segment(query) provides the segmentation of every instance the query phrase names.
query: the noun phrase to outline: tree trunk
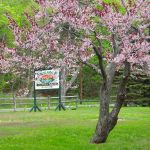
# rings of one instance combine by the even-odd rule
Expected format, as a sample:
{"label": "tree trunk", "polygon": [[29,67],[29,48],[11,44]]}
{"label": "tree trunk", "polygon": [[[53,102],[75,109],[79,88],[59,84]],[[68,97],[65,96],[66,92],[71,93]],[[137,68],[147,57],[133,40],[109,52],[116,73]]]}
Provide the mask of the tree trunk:
{"label": "tree trunk", "polygon": [[100,109],[99,119],[97,124],[95,134],[91,142],[94,143],[98,144],[99,143],[104,143],[106,140],[108,136],[109,131],[108,128],[108,123],[109,119],[108,121],[109,115],[109,97],[107,84],[104,82],[101,88],[101,94]]}
{"label": "tree trunk", "polygon": [[109,129],[110,131],[114,128],[117,123],[118,117],[118,115],[123,104],[126,97],[126,87],[130,74],[130,64],[127,62],[125,62],[124,74],[119,86],[117,95],[117,99],[115,105],[109,115],[109,122],[110,126]]}
{"label": "tree trunk", "polygon": [[68,91],[71,87],[72,85],[75,81],[77,77],[80,70],[80,67],[78,67],[74,73],[69,81],[66,81],[67,77],[67,71],[65,65],[63,68],[62,66],[61,75],[61,92],[62,100],[64,103],[65,106],[66,95]]}
{"label": "tree trunk", "polygon": [[61,102],[62,100],[64,107],[65,105],[66,96],[65,98],[66,95],[66,86],[65,88],[66,82],[66,68],[64,65],[61,70],[61,92],[60,90],[61,94]]}
{"label": "tree trunk", "polygon": [[83,73],[82,69],[83,67],[81,62],[80,64],[80,68],[81,68],[79,73],[79,77],[80,83],[79,85],[80,89],[80,93],[79,91],[80,95],[80,104],[82,104],[83,94]]}
{"label": "tree trunk", "polygon": [[107,139],[109,132],[109,107],[110,95],[111,87],[113,79],[115,72],[116,65],[114,63],[110,63],[106,68],[107,79],[105,80],[104,81],[101,87],[100,96],[100,108],[98,122],[96,128],[95,134],[91,141],[91,143],[96,143],[96,144],[100,143],[104,143]]}
{"label": "tree trunk", "polygon": [[100,108],[100,112],[98,122],[96,128],[95,134],[91,142],[97,144],[106,142],[108,136],[110,132],[115,126],[117,124],[118,116],[120,110],[125,99],[125,90],[128,79],[130,72],[130,67],[129,63],[125,63],[124,75],[119,87],[118,90],[117,96],[117,100],[115,105],[112,111],[109,114],[109,97],[112,83],[113,75],[115,74],[111,74],[111,73],[114,73],[114,69],[111,70],[107,76],[108,77],[109,77],[110,73],[111,75],[110,77],[112,78],[108,78],[107,81],[104,82],[101,88],[101,95]]}

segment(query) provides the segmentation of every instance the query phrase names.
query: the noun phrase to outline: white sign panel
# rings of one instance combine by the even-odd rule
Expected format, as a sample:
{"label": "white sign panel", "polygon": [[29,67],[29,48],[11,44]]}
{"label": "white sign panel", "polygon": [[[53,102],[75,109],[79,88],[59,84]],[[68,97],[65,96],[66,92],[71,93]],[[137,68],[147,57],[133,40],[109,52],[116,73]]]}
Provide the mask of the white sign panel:
{"label": "white sign panel", "polygon": [[41,70],[35,71],[35,90],[50,89],[58,89],[59,87],[59,69],[55,69],[51,70]]}

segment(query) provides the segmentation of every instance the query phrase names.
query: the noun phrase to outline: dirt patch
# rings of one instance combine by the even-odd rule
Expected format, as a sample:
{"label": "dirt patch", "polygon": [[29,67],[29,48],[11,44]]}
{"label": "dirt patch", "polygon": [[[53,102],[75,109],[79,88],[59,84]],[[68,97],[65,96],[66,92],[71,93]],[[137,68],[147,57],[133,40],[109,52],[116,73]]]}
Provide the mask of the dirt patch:
{"label": "dirt patch", "polygon": [[22,134],[19,132],[12,132],[14,133],[10,132],[12,133],[8,132],[4,131],[6,132],[2,131],[0,131],[0,138],[5,137],[16,135]]}

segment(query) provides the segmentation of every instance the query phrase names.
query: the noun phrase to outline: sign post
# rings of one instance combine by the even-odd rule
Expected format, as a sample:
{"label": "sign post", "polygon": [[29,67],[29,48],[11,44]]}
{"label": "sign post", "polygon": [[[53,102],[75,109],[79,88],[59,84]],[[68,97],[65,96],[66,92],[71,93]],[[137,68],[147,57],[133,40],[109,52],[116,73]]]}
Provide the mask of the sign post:
{"label": "sign post", "polygon": [[35,84],[35,80],[34,82],[34,104],[30,111],[31,113],[34,109],[34,112],[36,112],[36,110],[42,111],[41,110],[37,105],[36,96]]}
{"label": "sign post", "polygon": [[34,104],[30,111],[30,113],[33,109],[35,113],[37,109],[38,110],[41,111],[37,105],[36,96],[36,91],[39,90],[45,90],[58,89],[59,95],[59,102],[57,108],[56,106],[56,110],[59,109],[60,111],[62,107],[64,111],[65,109],[65,108],[62,103],[61,100],[61,74],[59,70],[60,69],[52,69],[50,70],[38,70],[34,72],[34,79],[35,77],[34,82]]}
{"label": "sign post", "polygon": [[63,104],[62,105],[61,96],[61,73],[59,73],[59,88],[58,93],[59,91],[58,95],[59,93],[59,102],[55,110],[59,109],[60,112],[62,107],[63,110],[66,110]]}

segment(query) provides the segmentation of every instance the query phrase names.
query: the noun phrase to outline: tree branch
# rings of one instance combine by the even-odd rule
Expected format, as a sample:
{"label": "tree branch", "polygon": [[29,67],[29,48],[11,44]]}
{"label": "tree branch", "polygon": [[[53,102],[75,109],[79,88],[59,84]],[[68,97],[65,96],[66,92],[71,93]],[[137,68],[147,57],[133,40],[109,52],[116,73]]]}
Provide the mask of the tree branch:
{"label": "tree branch", "polygon": [[79,66],[73,75],[71,79],[65,88],[65,94],[68,90],[72,85],[75,81],[77,77],[80,70],[80,68]]}
{"label": "tree branch", "polygon": [[95,31],[94,32],[95,37],[99,44],[99,46],[97,49],[94,45],[93,48],[93,49],[98,58],[99,62],[99,67],[101,71],[101,74],[105,82],[107,79],[107,77],[105,69],[103,63],[102,49],[102,44],[100,40],[100,39],[97,38],[97,35]]}
{"label": "tree branch", "polygon": [[129,12],[126,5],[124,0],[121,0],[122,5],[123,5],[126,10],[126,11],[129,16]]}
{"label": "tree branch", "polygon": [[126,87],[130,74],[130,63],[126,61],[125,64],[124,72],[123,77],[120,83],[118,90],[117,96],[117,100],[113,109],[110,114],[110,117],[114,118],[112,117],[117,117],[121,108],[122,105],[124,101],[126,96],[125,97],[126,91]]}
{"label": "tree branch", "polygon": [[115,34],[113,32],[112,37],[112,41],[114,53],[114,56],[116,56],[118,52],[118,49],[117,44],[115,40]]}
{"label": "tree branch", "polygon": [[106,72],[104,67],[102,54],[101,49],[102,48],[97,49],[96,47],[93,47],[94,51],[98,58],[99,62],[99,69],[101,70],[101,74],[105,82],[107,79],[107,77]]}
{"label": "tree branch", "polygon": [[101,74],[101,70],[95,65],[88,62],[81,62],[84,64],[90,67],[94,70],[99,74]]}

